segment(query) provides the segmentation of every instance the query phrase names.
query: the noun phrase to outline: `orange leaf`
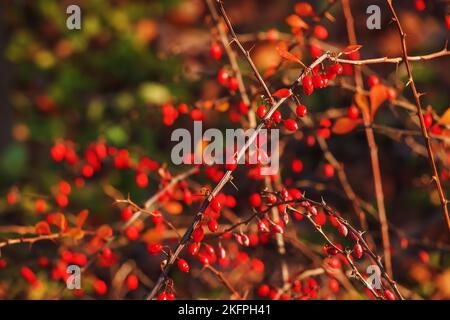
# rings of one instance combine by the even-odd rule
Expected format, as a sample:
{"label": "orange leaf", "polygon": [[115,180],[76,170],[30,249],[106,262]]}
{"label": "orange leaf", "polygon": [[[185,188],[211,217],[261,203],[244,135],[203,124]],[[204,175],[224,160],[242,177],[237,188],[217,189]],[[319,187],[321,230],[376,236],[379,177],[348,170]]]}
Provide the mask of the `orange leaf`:
{"label": "orange leaf", "polygon": [[365,115],[365,116],[369,116],[370,115],[368,101],[366,96],[362,94],[358,93],[356,93],[354,97],[354,100],[356,104],[362,111]]}
{"label": "orange leaf", "polygon": [[309,27],[307,23],[297,15],[293,14],[286,18],[286,22],[289,26],[293,28],[308,29]]}
{"label": "orange leaf", "polygon": [[350,132],[357,126],[360,121],[351,119],[347,117],[345,117],[337,119],[332,128],[332,132],[339,135],[346,134]]}
{"label": "orange leaf", "polygon": [[103,225],[99,227],[96,232],[96,236],[101,239],[103,239],[108,238],[112,236],[113,232],[110,226],[107,225]]}
{"label": "orange leaf", "polygon": [[278,52],[282,58],[288,61],[291,61],[296,62],[302,65],[304,65],[303,64],[298,57],[284,49],[285,48],[280,47],[276,47],[276,48]]}
{"label": "orange leaf", "polygon": [[344,50],[343,49],[341,53],[344,54],[348,55],[349,54],[353,53],[359,50],[363,46],[359,45],[351,45],[347,46]]}
{"label": "orange leaf", "polygon": [[178,215],[182,213],[183,209],[182,205],[179,202],[175,201],[170,201],[164,204],[164,208],[169,214],[174,215]]}
{"label": "orange leaf", "polygon": [[66,233],[68,234],[75,240],[81,240],[84,236],[85,235],[84,231],[79,228],[70,228],[68,232]]}
{"label": "orange leaf", "polygon": [[289,89],[283,88],[284,89],[280,89],[276,91],[273,95],[274,96],[280,98],[285,98],[289,97],[292,93]]}
{"label": "orange leaf", "polygon": [[450,123],[450,108],[448,108],[440,118],[438,121],[438,124],[443,125],[449,125]]}
{"label": "orange leaf", "polygon": [[141,240],[147,243],[151,244],[155,244],[160,242],[162,238],[162,233],[156,229],[154,228],[150,229],[149,229],[142,235]]}
{"label": "orange leaf", "polygon": [[379,84],[372,87],[370,91],[369,98],[370,96],[371,115],[372,119],[372,121],[374,117],[376,112],[380,106],[387,98],[387,88],[383,85]]}
{"label": "orange leaf", "polygon": [[305,2],[301,2],[295,5],[295,11],[298,15],[303,16],[310,16],[314,15],[314,10],[310,4]]}
{"label": "orange leaf", "polygon": [[51,223],[61,229],[61,231],[64,231],[67,227],[67,221],[64,215],[63,214],[58,212],[53,214],[51,219]]}
{"label": "orange leaf", "polygon": [[86,210],[82,210],[78,215],[76,219],[76,225],[80,230],[83,225],[89,214],[89,211],[85,209]]}
{"label": "orange leaf", "polygon": [[37,234],[41,235],[46,234],[50,234],[51,232],[49,224],[45,221],[39,221],[35,226],[35,230]]}

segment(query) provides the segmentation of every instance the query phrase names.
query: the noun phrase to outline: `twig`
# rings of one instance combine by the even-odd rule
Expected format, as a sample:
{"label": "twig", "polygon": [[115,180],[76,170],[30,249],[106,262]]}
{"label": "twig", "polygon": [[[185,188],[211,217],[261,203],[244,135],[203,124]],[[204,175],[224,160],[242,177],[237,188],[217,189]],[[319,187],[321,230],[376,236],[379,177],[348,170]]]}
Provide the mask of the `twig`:
{"label": "twig", "polygon": [[[375,192],[380,221],[382,238],[387,271],[390,276],[392,276],[392,268],[389,233],[387,220],[384,201],[384,196],[379,162],[378,149],[375,139],[373,130],[370,126],[371,122],[370,115],[365,112],[362,112],[366,136],[370,152]],[[352,46],[357,44],[353,18],[348,0],[341,0],[345,17],[349,41]],[[355,68],[355,79],[357,90],[363,89],[363,81],[360,66],[356,65]]]}
{"label": "twig", "polygon": [[423,137],[425,138],[429,161],[433,174],[433,180],[435,183],[436,187],[443,210],[444,218],[447,225],[448,230],[450,231],[450,221],[447,204],[448,202],[442,188],[436,164],[434,159],[434,155],[432,150],[431,141],[427,128],[425,124],[420,100],[419,94],[416,88],[411,69],[408,59],[406,58],[408,55],[406,43],[406,35],[403,30],[391,0],[387,0],[388,4],[399,33],[400,35],[402,50],[402,52],[408,76],[408,85],[410,85],[414,97]]}

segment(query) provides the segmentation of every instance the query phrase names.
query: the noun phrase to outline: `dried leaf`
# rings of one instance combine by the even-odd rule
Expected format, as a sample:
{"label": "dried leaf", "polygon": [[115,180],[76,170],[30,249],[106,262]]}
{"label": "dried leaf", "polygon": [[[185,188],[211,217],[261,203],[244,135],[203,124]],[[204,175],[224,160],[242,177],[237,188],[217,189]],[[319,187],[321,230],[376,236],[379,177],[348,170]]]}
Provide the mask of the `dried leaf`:
{"label": "dried leaf", "polygon": [[387,98],[387,89],[384,85],[378,84],[380,85],[376,85],[371,88],[369,96],[370,97],[371,117],[373,121],[376,112],[381,105]]}
{"label": "dried leaf", "polygon": [[347,117],[345,117],[337,119],[332,128],[332,132],[339,135],[346,134],[352,131],[360,122],[358,119],[354,120]]}
{"label": "dried leaf", "polygon": [[284,88],[276,91],[272,96],[280,98],[285,98],[289,97],[292,93],[289,89],[285,88]]}
{"label": "dried leaf", "polygon": [[106,225],[103,225],[99,227],[96,232],[96,236],[100,239],[103,239],[108,238],[112,236],[113,232],[110,226]]}
{"label": "dried leaf", "polygon": [[164,204],[164,208],[167,212],[168,213],[172,215],[178,215],[182,213],[183,209],[182,205],[179,202],[175,201],[170,201]]}
{"label": "dried leaf", "polygon": [[86,210],[82,210],[78,215],[76,219],[76,224],[77,228],[81,229],[83,225],[89,214],[89,211],[85,209]]}
{"label": "dried leaf", "polygon": [[297,14],[301,16],[313,16],[314,14],[314,10],[312,6],[309,3],[305,2],[301,2],[297,4],[296,4],[294,9]]}
{"label": "dried leaf", "polygon": [[67,221],[64,215],[63,214],[58,212],[59,213],[56,213],[52,214],[51,219],[51,224],[52,224],[58,227],[62,231],[66,230],[67,226]]}
{"label": "dried leaf", "polygon": [[291,15],[286,18],[286,22],[291,28],[308,29],[309,29],[309,27],[307,23],[297,15],[293,14],[294,15]]}
{"label": "dried leaf", "polygon": [[448,108],[440,118],[438,121],[438,124],[443,125],[449,125],[450,123],[450,108]]}
{"label": "dried leaf", "polygon": [[362,111],[366,116],[368,116],[370,115],[369,108],[368,100],[366,96],[362,94],[358,93],[356,93],[354,97],[354,100],[356,104]]}
{"label": "dried leaf", "polygon": [[40,235],[50,234],[51,232],[49,224],[45,221],[39,221],[35,226],[35,232]]}
{"label": "dried leaf", "polygon": [[221,103],[220,103],[216,105],[215,109],[220,112],[226,112],[229,108],[230,105],[228,101],[226,101]]}
{"label": "dried leaf", "polygon": [[353,53],[359,50],[363,46],[359,45],[351,45],[347,46],[344,50],[343,49],[341,53],[344,54],[348,55],[349,54]]}
{"label": "dried leaf", "polygon": [[141,240],[149,244],[155,244],[160,243],[160,242],[162,238],[162,233],[157,230],[156,228],[151,228],[153,229],[149,229],[142,235]]}
{"label": "dried leaf", "polygon": [[282,58],[288,61],[296,62],[302,65],[304,65],[303,64],[299,58],[293,54],[289,52],[283,48],[282,47],[278,47],[276,48],[278,52]]}

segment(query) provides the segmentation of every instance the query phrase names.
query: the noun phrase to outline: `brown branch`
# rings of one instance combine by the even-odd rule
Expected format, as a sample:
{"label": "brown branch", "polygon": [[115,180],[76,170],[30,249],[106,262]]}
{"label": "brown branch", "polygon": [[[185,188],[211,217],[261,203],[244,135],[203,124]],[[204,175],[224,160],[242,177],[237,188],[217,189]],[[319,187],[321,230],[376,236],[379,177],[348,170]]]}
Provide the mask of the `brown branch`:
{"label": "brown branch", "polygon": [[450,221],[446,197],[442,188],[437,167],[435,162],[434,155],[432,149],[431,140],[426,126],[424,120],[420,99],[413,77],[410,65],[408,59],[406,58],[408,55],[406,43],[406,35],[403,30],[391,0],[387,0],[388,4],[399,33],[401,42],[403,56],[408,76],[408,83],[411,87],[412,93],[413,93],[422,132],[423,137],[425,138],[429,161],[433,174],[433,180],[435,183],[443,211],[445,221],[447,225],[448,230],[450,231]]}
{"label": "brown branch", "polygon": [[[375,193],[380,220],[382,238],[387,271],[390,276],[392,276],[392,268],[389,233],[387,220],[384,201],[384,196],[379,162],[378,149],[375,139],[373,130],[370,125],[371,123],[370,115],[365,112],[362,112],[363,116],[363,120],[365,127],[365,131],[370,153],[374,183]],[[356,45],[357,43],[353,17],[349,3],[349,0],[341,0],[343,8],[349,41],[350,45]],[[355,80],[358,93],[363,87],[362,73],[359,65],[355,65]]]}
{"label": "brown branch", "polygon": [[239,300],[241,300],[243,299],[241,295],[239,293],[232,285],[228,280],[223,274],[223,273],[219,271],[215,268],[212,266],[208,264],[208,265],[203,266],[210,271],[219,278],[219,279],[228,289],[232,294],[234,296]]}

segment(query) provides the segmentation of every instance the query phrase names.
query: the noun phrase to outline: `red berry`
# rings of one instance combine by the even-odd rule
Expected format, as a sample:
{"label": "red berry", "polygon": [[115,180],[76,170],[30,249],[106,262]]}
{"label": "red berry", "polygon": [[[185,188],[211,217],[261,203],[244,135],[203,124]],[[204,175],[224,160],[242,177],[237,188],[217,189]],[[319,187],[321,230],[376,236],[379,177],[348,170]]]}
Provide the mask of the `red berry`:
{"label": "red berry", "polygon": [[52,159],[57,162],[59,162],[63,160],[65,158],[67,149],[65,145],[61,143],[56,143],[51,149],[50,151]]}
{"label": "red berry", "polygon": [[387,300],[396,300],[396,298],[394,294],[389,290],[385,289],[387,290],[384,290],[384,296],[385,296]]}
{"label": "red berry", "polygon": [[367,83],[370,89],[371,88],[374,86],[379,84],[380,82],[379,78],[377,76],[373,75],[372,75],[370,76],[369,76],[367,80]]}
{"label": "red berry", "polygon": [[385,90],[387,90],[387,97],[389,100],[393,100],[397,98],[397,92],[394,88],[390,87],[389,87]]}
{"label": "red berry", "polygon": [[236,91],[237,90],[239,86],[237,78],[233,77],[232,76],[229,80],[228,85],[228,89],[232,92]]}
{"label": "red berry", "polygon": [[280,111],[277,110],[272,114],[271,119],[277,124],[281,122],[282,118]]}
{"label": "red berry", "polygon": [[132,291],[136,289],[137,289],[139,282],[137,276],[133,274],[130,274],[127,278],[126,282],[128,289],[128,290]]}
{"label": "red berry", "polygon": [[121,220],[124,221],[128,221],[133,215],[133,211],[131,207],[129,206],[124,208],[123,208],[121,212]]}
{"label": "red berry", "polygon": [[325,40],[328,36],[328,32],[326,28],[320,25],[316,25],[314,28],[314,33],[315,37],[321,40]]}
{"label": "red berry", "polygon": [[143,172],[138,172],[140,173],[137,173],[135,178],[136,182],[136,185],[140,188],[145,188],[148,186],[148,182],[149,182],[147,174]]}
{"label": "red berry", "polygon": [[334,176],[334,167],[330,164],[325,164],[324,167],[324,173],[327,178],[330,178]]}
{"label": "red berry", "polygon": [[261,285],[258,289],[257,293],[259,297],[266,297],[268,296],[270,292],[270,287],[266,284],[262,284],[264,285]]}
{"label": "red berry", "polygon": [[193,242],[189,247],[189,253],[194,256],[197,255],[200,249],[199,245],[197,243]]}
{"label": "red berry", "polygon": [[257,109],[257,112],[256,113],[259,118],[264,118],[265,114],[266,116],[267,111],[264,105],[259,105]]}
{"label": "red berry", "polygon": [[62,180],[58,183],[58,186],[60,193],[67,195],[71,193],[71,188],[70,184],[66,181]]}
{"label": "red berry", "polygon": [[423,117],[424,121],[426,127],[429,128],[432,126],[433,122],[433,118],[431,114],[432,113],[426,112],[428,113],[425,113]]}
{"label": "red berry", "polygon": [[232,157],[226,161],[226,166],[225,164],[226,169],[231,171],[235,170],[238,164],[236,158],[234,157]]}
{"label": "red berry", "polygon": [[23,278],[30,284],[34,286],[37,286],[38,282],[37,278],[35,274],[30,267],[22,267],[20,271]]}
{"label": "red berry", "polygon": [[168,298],[166,294],[164,293],[162,293],[157,296],[157,300],[168,300]]}
{"label": "red berry", "polygon": [[217,44],[213,44],[210,49],[210,55],[213,59],[218,60],[220,59],[222,55],[222,51],[221,47]]}
{"label": "red berry", "polygon": [[138,239],[139,237],[139,231],[137,227],[135,226],[130,226],[125,229],[125,234],[129,240],[134,241]]}
{"label": "red berry", "polygon": [[329,280],[329,284],[328,284],[330,289],[333,293],[337,293],[339,290],[339,282],[335,279],[333,278]]}
{"label": "red berry", "polygon": [[346,237],[348,233],[348,230],[346,226],[342,224],[339,224],[338,226],[338,230],[340,234],[344,237]]}
{"label": "red berry", "polygon": [[415,6],[418,11],[424,11],[426,9],[426,5],[425,0],[415,0]]}
{"label": "red berry", "polygon": [[97,279],[94,283],[93,287],[96,294],[101,296],[106,294],[108,289],[107,285],[106,284],[103,280]]}
{"label": "red berry", "polygon": [[334,72],[339,75],[343,73],[344,70],[342,65],[338,63],[336,64],[334,64],[333,67]]}
{"label": "red berry", "polygon": [[202,121],[203,119],[203,113],[201,109],[195,108],[196,109],[192,109],[190,113],[190,116],[193,121]]}
{"label": "red berry", "polygon": [[43,199],[37,199],[35,202],[35,208],[36,212],[41,213],[45,212],[47,209],[47,204],[45,200]]}
{"label": "red berry", "polygon": [[217,75],[217,81],[223,86],[229,85],[228,84],[229,79],[229,75],[228,73],[225,69],[220,69]]}
{"label": "red berry", "polygon": [[258,224],[258,228],[261,233],[265,233],[270,231],[269,227],[269,223],[264,219],[265,220],[260,220]]}
{"label": "red berry", "polygon": [[82,167],[82,174],[84,177],[89,178],[93,176],[94,172],[94,170],[92,166],[87,164]]}
{"label": "red berry", "polygon": [[359,116],[359,111],[358,107],[354,106],[356,105],[352,105],[348,108],[347,113],[349,118],[352,119],[357,119]]}
{"label": "red berry", "polygon": [[293,132],[297,130],[298,129],[298,125],[296,121],[292,119],[286,119],[284,123],[284,127],[288,130]]}
{"label": "red berry", "polygon": [[180,270],[185,273],[188,273],[189,271],[189,266],[187,262],[183,259],[180,258],[178,261],[177,265]]}
{"label": "red berry", "polygon": [[219,226],[217,221],[213,219],[210,219],[209,224],[208,222],[208,227],[211,232],[215,232],[217,231]]}
{"label": "red berry", "polygon": [[429,262],[429,255],[426,251],[422,250],[419,253],[419,258],[421,261],[422,262],[426,264]]}
{"label": "red berry", "polygon": [[213,197],[211,200],[210,205],[212,210],[214,210],[216,212],[220,212],[221,208],[221,204],[218,199],[217,197]]}
{"label": "red berry", "polygon": [[147,246],[147,250],[151,255],[155,255],[159,254],[162,250],[162,245],[160,244],[148,244]]}
{"label": "red berry", "polygon": [[313,87],[317,89],[317,88],[321,88],[323,84],[322,79],[322,77],[318,74],[314,74],[312,78],[312,81]]}
{"label": "red berry", "polygon": [[297,159],[294,159],[292,162],[291,167],[292,165],[292,170],[297,173],[298,173],[302,172],[303,168],[303,164],[301,160]]}
{"label": "red berry", "polygon": [[262,203],[261,201],[261,197],[258,193],[254,193],[250,196],[249,201],[251,206],[256,207],[260,207]]}
{"label": "red berry", "polygon": [[301,104],[300,104],[298,105],[297,105],[296,109],[296,113],[298,117],[305,117],[303,116],[307,115],[307,107],[305,105]]}
{"label": "red berry", "polygon": [[361,258],[363,254],[363,250],[362,246],[358,243],[355,243],[355,244],[353,248],[353,252],[355,257],[359,259]]}
{"label": "red berry", "polygon": [[204,232],[202,227],[200,226],[193,231],[192,236],[194,241],[197,242],[201,242],[203,240],[204,236]]}
{"label": "red berry", "polygon": [[309,75],[305,75],[302,80],[302,84],[304,93],[308,95],[312,94],[314,90],[314,87],[310,76]]}

